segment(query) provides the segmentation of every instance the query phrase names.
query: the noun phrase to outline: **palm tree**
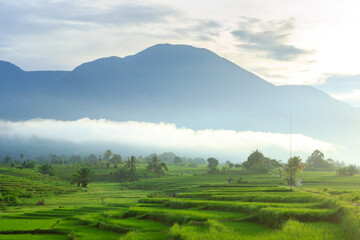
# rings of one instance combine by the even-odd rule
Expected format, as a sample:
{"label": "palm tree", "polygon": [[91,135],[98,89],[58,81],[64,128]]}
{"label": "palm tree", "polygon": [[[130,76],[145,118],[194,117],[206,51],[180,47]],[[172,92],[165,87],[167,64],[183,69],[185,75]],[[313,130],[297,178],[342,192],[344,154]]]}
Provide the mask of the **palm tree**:
{"label": "palm tree", "polygon": [[301,161],[300,157],[296,156],[293,157],[289,159],[287,164],[285,164],[285,170],[288,176],[287,179],[287,181],[290,187],[291,190],[292,188],[292,186],[295,185],[296,179],[296,174],[298,173],[304,168],[305,164],[301,163]]}
{"label": "palm tree", "polygon": [[109,149],[105,151],[104,154],[104,160],[110,160],[110,159],[113,154],[111,150]]}
{"label": "palm tree", "polygon": [[159,159],[157,155],[153,155],[151,159],[148,164],[147,170],[150,172],[154,172],[155,176],[160,177],[165,175],[164,168],[167,172],[168,170],[166,164]]}
{"label": "palm tree", "polygon": [[128,159],[125,164],[125,167],[128,171],[129,177],[131,182],[132,181],[137,180],[136,171],[136,170],[138,167],[138,161],[135,156],[130,156],[132,157]]}
{"label": "palm tree", "polygon": [[53,174],[53,169],[52,165],[48,164],[43,164],[39,167],[38,171],[43,174],[48,174],[52,176]]}
{"label": "palm tree", "polygon": [[90,181],[91,182],[93,180],[94,172],[90,169],[86,167],[83,167],[74,174],[73,177],[72,181],[73,183],[77,183],[77,186],[80,186],[80,183],[82,187],[86,188]]}

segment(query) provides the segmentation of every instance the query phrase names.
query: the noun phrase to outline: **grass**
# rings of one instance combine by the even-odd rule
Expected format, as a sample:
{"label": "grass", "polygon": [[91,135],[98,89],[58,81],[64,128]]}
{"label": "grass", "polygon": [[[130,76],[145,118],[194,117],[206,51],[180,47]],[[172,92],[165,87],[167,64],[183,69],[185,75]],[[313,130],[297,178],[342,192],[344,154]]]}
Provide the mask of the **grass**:
{"label": "grass", "polygon": [[[360,191],[360,177],[338,177],[335,173],[317,172],[302,172],[300,176],[303,180],[304,185],[292,191],[284,186],[284,179],[270,174],[241,175],[245,183],[239,184],[227,184],[228,174],[207,175],[205,167],[201,166],[197,168],[169,165],[169,173],[163,178],[148,179],[127,183],[117,183],[110,174],[116,170],[112,168],[94,168],[96,179],[85,189],[72,186],[67,181],[76,170],[63,166],[55,166],[55,176],[42,175],[31,169],[18,169],[0,168],[0,191],[14,191],[21,200],[22,206],[4,206],[0,214],[0,239],[208,239],[268,239],[360,239],[360,219],[359,215]],[[35,205],[40,199],[44,199],[45,205]],[[140,171],[145,171],[145,164],[140,164]],[[233,173],[233,179],[241,177]],[[177,193],[175,198],[171,197],[173,193]]]}
{"label": "grass", "polygon": [[7,240],[26,240],[30,239],[39,240],[46,240],[50,239],[55,240],[66,240],[68,239],[67,236],[63,235],[51,234],[5,234],[0,234],[0,239]]}
{"label": "grass", "polygon": [[243,231],[237,231],[217,221],[210,220],[208,225],[199,227],[190,225],[180,226],[176,224],[169,230],[169,236],[173,239],[179,239],[188,240],[192,239],[207,240],[218,239],[233,240],[237,239],[242,240],[291,240],[295,239],[310,240],[329,240],[348,239],[348,235],[340,226],[329,223],[303,223],[292,220],[287,221],[281,230],[277,231],[261,231],[254,235],[254,230],[258,229],[257,227],[253,228],[249,228],[247,223],[244,227],[239,228]]}
{"label": "grass", "polygon": [[19,218],[19,219],[14,218],[16,219],[1,218],[0,221],[0,232],[3,231],[27,230],[40,229],[49,229],[58,221],[55,219],[50,219],[52,220],[46,219],[39,219],[27,218],[23,219]]}

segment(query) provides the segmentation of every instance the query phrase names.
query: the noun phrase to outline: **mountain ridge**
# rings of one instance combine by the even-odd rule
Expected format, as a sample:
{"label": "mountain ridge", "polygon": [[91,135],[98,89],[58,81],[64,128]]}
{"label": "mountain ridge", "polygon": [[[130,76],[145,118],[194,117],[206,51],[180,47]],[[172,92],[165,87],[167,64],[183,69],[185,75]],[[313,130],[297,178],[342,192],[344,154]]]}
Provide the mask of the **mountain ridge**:
{"label": "mountain ridge", "polygon": [[[158,44],[133,55],[122,58],[113,56],[94,60],[80,65],[70,71],[38,71],[28,72],[20,69],[23,73],[13,86],[7,85],[9,79],[0,73],[0,83],[3,87],[0,91],[2,103],[0,107],[0,118],[10,120],[22,120],[41,117],[62,120],[73,120],[85,117],[102,118],[119,121],[139,121],[175,123],[178,127],[186,127],[194,129],[232,129],[240,131],[249,130],[288,133],[289,113],[293,112],[295,126],[294,131],[321,139],[329,139],[338,143],[342,134],[349,135],[358,130],[359,111],[348,105],[311,86],[294,85],[276,86],[246,70],[208,50],[185,45]],[[345,139],[346,144],[353,140]],[[332,129],[331,134],[327,129]],[[28,83],[34,83],[35,87]]]}

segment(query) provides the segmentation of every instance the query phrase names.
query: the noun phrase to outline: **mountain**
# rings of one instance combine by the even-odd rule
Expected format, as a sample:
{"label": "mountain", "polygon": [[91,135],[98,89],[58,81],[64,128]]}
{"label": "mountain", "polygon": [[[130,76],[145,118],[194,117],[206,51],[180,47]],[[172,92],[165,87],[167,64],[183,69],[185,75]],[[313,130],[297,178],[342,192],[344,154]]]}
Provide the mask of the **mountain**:
{"label": "mountain", "polygon": [[0,93],[1,97],[0,110],[0,119],[21,120],[39,117],[63,120],[72,120],[84,117],[108,119],[122,121],[134,120],[139,121],[175,123],[177,126],[195,129],[232,129],[288,133],[290,110],[293,117],[293,129],[295,133],[300,133],[337,144],[345,145],[354,143],[354,132],[359,132],[360,114],[358,110],[310,86],[276,86],[268,82],[208,50],[184,45],[158,44],[134,55],[123,58],[115,57],[102,58],[80,65],[70,72],[62,71],[26,72],[10,63],[0,61]]}
{"label": "mountain", "polygon": [[41,106],[42,102],[46,101],[52,96],[49,96],[49,92],[54,86],[55,82],[64,78],[69,73],[65,71],[25,71],[11,63],[4,61],[0,61],[0,119],[19,120],[34,117],[33,111],[36,111],[36,106]]}

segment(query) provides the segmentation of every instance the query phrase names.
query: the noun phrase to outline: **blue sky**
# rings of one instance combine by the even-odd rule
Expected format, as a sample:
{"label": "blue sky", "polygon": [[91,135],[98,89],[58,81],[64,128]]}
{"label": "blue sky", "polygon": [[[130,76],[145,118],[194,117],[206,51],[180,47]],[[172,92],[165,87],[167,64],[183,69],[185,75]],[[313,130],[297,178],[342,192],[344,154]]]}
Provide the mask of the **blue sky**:
{"label": "blue sky", "polygon": [[87,0],[72,1],[16,0],[8,1],[0,0],[0,59],[12,62],[25,70],[54,70],[59,69],[70,70],[82,63],[106,56],[124,56],[136,53],[152,45],[159,43],[187,44],[207,48],[271,82],[278,85],[287,84],[303,84],[314,85],[335,97],[356,107],[360,106],[360,70],[358,66],[358,57],[360,53],[360,35],[358,31],[360,20],[360,2],[348,0],[341,1],[277,0],[255,0],[251,1],[235,0],[213,1],[196,0],[170,1],[159,0],[137,1]]}

